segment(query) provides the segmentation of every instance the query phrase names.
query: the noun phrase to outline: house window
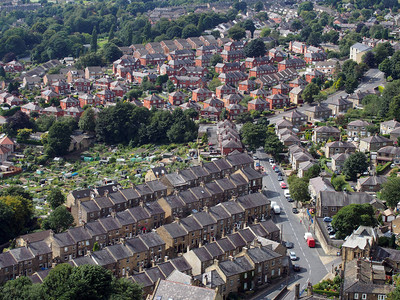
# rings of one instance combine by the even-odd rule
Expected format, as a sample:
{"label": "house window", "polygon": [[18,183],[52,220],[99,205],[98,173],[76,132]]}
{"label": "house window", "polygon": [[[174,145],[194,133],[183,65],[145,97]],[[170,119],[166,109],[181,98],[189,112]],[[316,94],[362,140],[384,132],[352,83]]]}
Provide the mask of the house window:
{"label": "house window", "polygon": [[274,276],[275,274],[275,270],[273,268],[271,271],[271,276]]}
{"label": "house window", "polygon": [[367,299],[367,294],[362,294],[362,299]]}
{"label": "house window", "polygon": [[247,273],[244,274],[244,279],[247,279]]}
{"label": "house window", "polygon": [[64,252],[68,252],[68,247],[65,247],[64,250]]}
{"label": "house window", "polygon": [[331,207],[331,211],[334,212],[338,209],[335,207]]}
{"label": "house window", "polygon": [[385,295],[378,295],[378,300],[385,300],[387,296]]}
{"label": "house window", "polygon": [[247,282],[245,282],[243,286],[245,291],[247,288]]}
{"label": "house window", "polygon": [[359,294],[357,293],[354,294],[354,299],[359,299]]}

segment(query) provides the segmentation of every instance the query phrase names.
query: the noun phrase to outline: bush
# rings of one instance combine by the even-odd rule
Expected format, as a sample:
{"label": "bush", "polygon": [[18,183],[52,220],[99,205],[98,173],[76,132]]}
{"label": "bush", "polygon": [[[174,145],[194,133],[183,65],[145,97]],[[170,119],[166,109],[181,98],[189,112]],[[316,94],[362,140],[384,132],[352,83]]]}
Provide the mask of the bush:
{"label": "bush", "polygon": [[391,163],[392,162],[389,162],[383,165],[377,165],[376,170],[377,174],[380,175],[383,173],[390,167]]}

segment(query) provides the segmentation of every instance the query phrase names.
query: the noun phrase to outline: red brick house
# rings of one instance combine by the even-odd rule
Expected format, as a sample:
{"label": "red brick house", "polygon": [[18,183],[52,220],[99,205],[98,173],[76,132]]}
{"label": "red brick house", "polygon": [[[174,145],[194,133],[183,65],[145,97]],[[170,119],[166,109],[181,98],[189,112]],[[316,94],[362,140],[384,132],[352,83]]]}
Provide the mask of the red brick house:
{"label": "red brick house", "polygon": [[243,50],[223,50],[220,55],[222,55],[221,56],[225,62],[234,61],[238,61],[245,58],[245,55]]}
{"label": "red brick house", "polygon": [[42,108],[35,103],[34,103],[31,102],[26,104],[21,107],[21,111],[29,115],[32,113],[38,113],[40,114],[42,110]]}
{"label": "red brick house", "polygon": [[104,72],[100,66],[94,66],[90,67],[86,67],[85,70],[85,78],[88,79],[94,79],[102,77],[104,74]]}
{"label": "red brick house", "polygon": [[293,88],[296,87],[304,87],[309,83],[300,77],[297,78],[289,82],[289,86]]}
{"label": "red brick house", "polygon": [[116,97],[123,97],[127,91],[127,90],[126,86],[117,81],[113,82],[112,82],[110,86],[110,90],[114,93]]}
{"label": "red brick house", "polygon": [[46,100],[44,101],[47,103],[49,103],[51,99],[57,99],[59,98],[59,94],[55,93],[51,88],[49,89],[47,89],[41,92],[41,97]]}
{"label": "red brick house", "polygon": [[227,139],[229,140],[224,140],[221,144],[221,154],[225,156],[232,152],[236,150],[240,152],[243,152],[243,147],[241,142],[231,139]]}
{"label": "red brick house", "polygon": [[24,70],[24,66],[19,62],[14,60],[13,61],[6,63],[4,67],[7,73],[8,72],[14,72],[12,73],[22,72]]}
{"label": "red brick house", "polygon": [[230,94],[232,95],[228,95],[223,98],[224,106],[226,107],[232,104],[239,104],[242,99],[242,97],[238,94]]}
{"label": "red brick house", "polygon": [[250,96],[254,98],[261,98],[265,100],[268,95],[268,94],[265,90],[261,88],[262,89],[257,89],[250,92]]}
{"label": "red brick house", "polygon": [[103,103],[110,102],[114,102],[115,100],[115,93],[110,90],[106,89],[97,93],[96,95]]}
{"label": "red brick house", "polygon": [[202,55],[195,58],[195,65],[199,67],[208,67],[210,65],[210,61],[212,57],[212,55]]}
{"label": "red brick house", "polygon": [[305,77],[306,77],[306,81],[309,83],[311,83],[314,78],[320,78],[322,80],[324,77],[324,73],[321,72],[317,70],[314,70],[310,72],[306,72]]}
{"label": "red brick house", "polygon": [[5,101],[5,103],[6,103],[12,107],[13,106],[19,106],[23,104],[23,101],[19,98],[15,96],[10,96],[12,97],[7,97]]}
{"label": "red brick house", "polygon": [[319,52],[315,53],[307,53],[304,55],[304,59],[307,64],[312,64],[310,63],[316,62],[325,61],[327,57],[326,53],[324,52]]}
{"label": "red brick house", "polygon": [[225,95],[235,94],[236,93],[236,89],[233,87],[225,84],[225,85],[220,86],[216,88],[216,95],[219,99],[223,99]]}
{"label": "red brick house", "polygon": [[206,46],[202,46],[196,49],[196,56],[207,55],[211,54],[212,55],[219,53],[222,51],[222,48],[221,48],[216,45],[210,45]]}
{"label": "red brick house", "polygon": [[189,88],[189,89],[205,87],[206,85],[206,81],[204,77],[199,77],[181,76],[172,76],[168,79],[170,79],[178,89],[181,88]]}
{"label": "red brick house", "polygon": [[291,89],[289,85],[282,83],[279,84],[272,87],[272,94],[283,94],[288,95]]}
{"label": "red brick house", "polygon": [[251,69],[258,66],[270,64],[273,62],[271,58],[268,56],[261,56],[263,57],[247,58],[246,57],[245,63],[245,67],[249,69]]}
{"label": "red brick house", "polygon": [[73,84],[74,90],[78,92],[86,92],[90,91],[91,88],[90,81],[84,78],[79,78],[75,80],[74,79]]}
{"label": "red brick house", "polygon": [[[179,59],[187,59],[194,60],[195,56],[195,54],[189,47],[188,49],[178,49],[169,53],[168,58],[168,60]],[[179,48],[179,46],[177,47]]]}
{"label": "red brick house", "polygon": [[306,46],[307,47],[305,43],[297,41],[290,41],[289,46],[289,51],[299,54],[304,54],[306,50]]}
{"label": "red brick house", "polygon": [[255,81],[251,80],[245,80],[241,82],[239,82],[239,86],[238,88],[239,92],[246,93],[244,94],[248,93],[256,88],[257,85]]}
{"label": "red brick house", "polygon": [[248,102],[248,111],[254,110],[263,111],[268,108],[268,104],[264,99],[260,98],[257,98]]}
{"label": "red brick house", "polygon": [[216,64],[215,68],[215,72],[219,74],[228,72],[237,71],[242,71],[244,70],[240,62],[233,62],[231,63],[220,63]]}
{"label": "red brick house", "polygon": [[247,79],[248,78],[247,74],[241,71],[234,71],[236,72],[221,73],[218,77],[218,78],[222,83],[227,84],[234,86],[237,86],[239,83],[240,82]]}
{"label": "red brick house", "polygon": [[159,96],[155,94],[153,94],[143,99],[143,106],[150,110],[153,106],[154,107],[158,109],[163,108],[165,104],[165,100]]}
{"label": "red brick house", "polygon": [[246,109],[242,106],[238,104],[230,104],[230,105],[226,107],[226,109],[228,113],[228,117],[231,121],[232,120],[236,119],[237,116],[242,113],[245,112]]}
{"label": "red brick house", "polygon": [[222,109],[224,106],[224,102],[214,97],[211,98],[204,101],[204,108],[211,107],[213,107],[217,109],[218,110],[222,110]]}
{"label": "red brick house", "polygon": [[266,97],[266,102],[267,100],[269,108],[270,110],[278,108],[282,108],[289,105],[289,97],[285,95],[281,94],[275,94]]}
{"label": "red brick house", "polygon": [[173,69],[177,70],[183,67],[191,66],[195,66],[195,64],[194,60],[190,59],[173,59],[168,62],[168,66],[169,66]]}
{"label": "red brick house", "polygon": [[192,66],[183,66],[183,67],[179,69],[176,75],[183,76],[204,77],[208,73],[208,69],[207,68]]}
{"label": "red brick house", "polygon": [[127,69],[127,71],[132,71],[138,69],[140,66],[140,60],[132,56],[128,55],[124,55],[119,59],[113,62],[113,72],[116,76],[118,74],[120,77],[125,78],[119,69]]}
{"label": "red brick house", "polygon": [[305,68],[306,64],[304,60],[297,58],[293,58],[291,59],[287,59],[282,61],[278,63],[278,71],[282,71],[288,69],[300,69]]}
{"label": "red brick house", "polygon": [[178,106],[184,103],[187,96],[186,94],[180,91],[177,91],[170,93],[168,99],[169,103],[174,106]]}
{"label": "red brick house", "polygon": [[106,77],[102,77],[97,79],[96,78],[94,85],[95,89],[110,89],[110,84],[111,86],[112,79]]}
{"label": "red brick house", "polygon": [[147,66],[152,65],[154,66],[158,64],[161,64],[167,60],[167,58],[164,54],[158,53],[154,53],[156,54],[146,54],[140,57],[140,64],[143,66]]}
{"label": "red brick house", "polygon": [[97,104],[94,96],[90,94],[85,93],[83,94],[79,94],[78,99],[80,103],[80,107],[82,108],[86,105],[90,105],[93,106]]}
{"label": "red brick house", "polygon": [[82,114],[85,111],[82,108],[78,107],[70,107],[64,110],[64,116],[69,116],[77,118],[80,118]]}
{"label": "red brick house", "polygon": [[199,88],[197,89],[192,91],[192,100],[198,102],[202,102],[211,97],[212,96],[212,92],[209,90],[205,88]]}
{"label": "red brick house", "polygon": [[208,119],[212,121],[216,121],[218,120],[221,113],[221,110],[218,110],[217,108],[210,106],[203,108],[200,113],[202,119]]}
{"label": "red brick house", "polygon": [[239,50],[243,50],[243,49],[247,43],[245,40],[240,40],[242,41],[230,41],[224,44],[224,50],[228,51]]}
{"label": "red brick house", "polygon": [[50,106],[43,109],[42,112],[43,114],[48,115],[55,116],[56,118],[61,117],[64,115],[64,110],[63,110],[59,107],[54,106]]}
{"label": "red brick house", "polygon": [[80,106],[80,101],[78,99],[70,97],[68,97],[61,100],[60,101],[60,107],[64,110],[65,110],[70,107],[76,107]]}
{"label": "red brick house", "polygon": [[286,53],[278,49],[274,48],[269,50],[268,55],[274,62],[280,62],[286,59],[287,56]]}
{"label": "red brick house", "polygon": [[61,95],[63,95],[69,93],[69,86],[64,80],[60,80],[51,84],[51,86],[54,91],[55,92]]}
{"label": "red brick house", "polygon": [[275,66],[271,65],[260,65],[262,66],[257,66],[249,70],[249,77],[256,77],[256,78],[260,77],[264,75],[271,74],[278,72],[278,70]]}

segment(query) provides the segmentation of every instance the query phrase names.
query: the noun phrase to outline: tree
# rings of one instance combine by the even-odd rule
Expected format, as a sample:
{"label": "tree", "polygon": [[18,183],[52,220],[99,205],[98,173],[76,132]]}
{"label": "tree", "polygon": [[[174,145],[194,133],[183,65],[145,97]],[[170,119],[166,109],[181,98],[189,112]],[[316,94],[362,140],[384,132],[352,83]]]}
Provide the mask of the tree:
{"label": "tree", "polygon": [[248,19],[246,21],[242,23],[242,26],[245,30],[249,30],[251,34],[251,38],[253,38],[254,30],[255,32],[256,28],[252,20]]}
{"label": "tree", "polygon": [[313,166],[308,169],[305,173],[305,177],[309,179],[314,178],[319,176],[321,170],[319,164],[314,164]]}
{"label": "tree", "polygon": [[268,37],[270,35],[271,31],[272,30],[268,27],[264,27],[261,31],[260,36],[263,37]]}
{"label": "tree", "polygon": [[398,95],[394,97],[393,97],[389,104],[388,117],[389,117],[398,121],[400,121],[400,96]]}
{"label": "tree", "polygon": [[228,112],[224,107],[221,111],[221,113],[219,117],[220,120],[226,120],[228,117]]}
{"label": "tree", "polygon": [[238,41],[244,38],[246,35],[245,29],[236,24],[228,30],[228,36],[233,39],[233,40]]}
{"label": "tree", "polygon": [[253,40],[244,47],[244,52],[247,57],[257,57],[265,55],[266,50],[265,43],[260,39],[257,39]]}
{"label": "tree", "polygon": [[50,205],[50,206],[53,210],[65,203],[66,199],[64,195],[61,191],[59,187],[55,187],[51,189],[49,194],[48,195],[46,200]]}
{"label": "tree", "polygon": [[218,54],[217,53],[215,54],[211,57],[210,62],[211,66],[215,66],[216,64],[221,63],[223,62],[223,58]]}
{"label": "tree", "polygon": [[211,91],[215,92],[215,91],[217,87],[222,85],[223,84],[218,78],[214,78],[208,83],[208,87]]}
{"label": "tree", "polygon": [[314,101],[314,97],[318,95],[320,91],[319,87],[315,84],[315,83],[311,82],[305,88],[302,94],[302,97],[305,102],[311,103]]}
{"label": "tree", "polygon": [[62,232],[66,230],[73,225],[74,219],[72,215],[67,209],[65,206],[58,206],[49,216],[48,218],[43,221],[42,225],[44,229],[51,229],[55,232],[58,233]]}
{"label": "tree", "polygon": [[169,93],[173,92],[175,90],[175,86],[173,82],[172,82],[169,78],[166,84],[166,86],[168,93]]}
{"label": "tree", "polygon": [[332,186],[334,187],[335,191],[343,191],[344,188],[347,184],[343,176],[333,176],[331,180]]}
{"label": "tree", "polygon": [[0,224],[2,224],[0,227],[0,244],[4,244],[5,243],[15,236],[16,234],[13,222],[14,218],[14,212],[8,205],[3,202],[0,201]]}
{"label": "tree", "polygon": [[17,142],[22,143],[23,143],[27,142],[32,132],[32,129],[22,128],[24,129],[18,129],[17,140]]}
{"label": "tree", "polygon": [[304,11],[313,11],[313,8],[314,6],[312,2],[305,1],[307,2],[303,2],[299,5],[298,10],[298,15],[299,15]]}
{"label": "tree", "polygon": [[103,55],[106,61],[106,62],[111,63],[116,60],[120,58],[123,54],[119,47],[114,44],[115,43],[109,42],[106,44],[105,44],[103,49],[102,50]]}
{"label": "tree", "polygon": [[260,147],[264,146],[265,142],[265,135],[267,130],[266,126],[262,125],[254,124],[250,122],[248,122],[243,125],[240,131],[242,138],[243,144],[248,145],[249,149],[253,151]]}
{"label": "tree", "polygon": [[21,186],[14,185],[14,186],[7,187],[0,191],[0,196],[19,196],[26,199],[31,200],[33,200],[33,198],[32,194]]}
{"label": "tree", "polygon": [[92,32],[91,41],[91,51],[93,52],[97,52],[98,44],[97,45],[98,40],[97,42],[98,37],[97,36],[97,31],[95,26]]}
{"label": "tree", "polygon": [[376,60],[375,55],[372,51],[368,51],[363,55],[362,60],[368,67],[373,68],[376,66]]}
{"label": "tree", "polygon": [[310,200],[310,196],[308,190],[308,184],[309,180],[306,178],[300,178],[296,176],[290,180],[289,188],[290,194],[293,199],[298,202],[306,202]]}
{"label": "tree", "polygon": [[[20,196],[13,196],[10,195],[6,196],[1,196],[0,201],[6,205],[13,211],[13,216],[12,223],[15,233],[19,233],[23,228],[27,226],[31,219],[33,215],[33,205],[32,200],[27,199]],[[7,215],[9,213],[6,211]]]}
{"label": "tree", "polygon": [[65,122],[57,121],[50,127],[47,138],[47,142],[45,145],[45,154],[51,157],[65,155],[68,151],[71,142],[71,138],[72,130],[69,126],[65,126]]}
{"label": "tree", "polygon": [[27,299],[32,300],[38,300],[45,299],[44,293],[41,287],[41,285],[33,284],[29,278],[25,276],[20,277],[13,280],[7,281],[1,289],[1,294],[0,299],[5,300],[23,300]]}
{"label": "tree", "polygon": [[336,229],[336,238],[343,239],[350,234],[361,225],[374,227],[378,223],[374,216],[374,208],[368,203],[364,204],[351,204],[341,208],[333,218],[332,223],[332,227]]}
{"label": "tree", "polygon": [[354,92],[358,85],[358,83],[357,79],[352,76],[348,76],[345,81],[345,89],[346,93],[351,94]]}
{"label": "tree", "polygon": [[182,38],[186,39],[186,38],[199,36],[200,34],[197,27],[193,24],[189,24],[185,26],[182,31]]}
{"label": "tree", "polygon": [[263,3],[260,1],[259,1],[255,4],[254,8],[256,12],[260,12],[264,7]]}
{"label": "tree", "polygon": [[6,77],[6,73],[3,66],[1,66],[0,69],[0,77],[5,78]]}
{"label": "tree", "polygon": [[28,115],[21,111],[17,111],[14,115],[8,118],[7,119],[6,123],[3,128],[6,133],[13,136],[16,135],[18,130],[21,129],[26,128],[31,129],[33,128],[33,124],[30,119]]}
{"label": "tree", "polygon": [[233,4],[233,8],[244,13],[246,12],[247,8],[247,3],[244,1],[237,1]]}
{"label": "tree", "polygon": [[112,25],[109,32],[108,38],[108,42],[112,41],[114,38],[115,24],[112,24]]}
{"label": "tree", "polygon": [[284,148],[285,148],[283,144],[276,135],[275,133],[267,132],[265,140],[264,149],[265,152],[272,155],[274,158],[278,160],[279,156],[279,154],[283,152]]}
{"label": "tree", "polygon": [[357,174],[360,174],[368,170],[369,165],[367,159],[366,155],[362,152],[359,152],[352,154],[348,157],[344,163],[343,170],[342,172],[351,180],[356,180],[357,178]]}
{"label": "tree", "polygon": [[398,205],[397,204],[400,200],[400,179],[399,177],[395,177],[393,178],[389,178],[387,182],[383,183],[382,188],[380,194],[380,198],[384,201],[386,201],[386,203],[389,207],[394,208]]}
{"label": "tree", "polygon": [[87,108],[83,113],[81,117],[80,118],[78,125],[81,130],[88,132],[94,132],[95,130],[96,122],[95,117],[95,113],[93,109],[91,108]]}

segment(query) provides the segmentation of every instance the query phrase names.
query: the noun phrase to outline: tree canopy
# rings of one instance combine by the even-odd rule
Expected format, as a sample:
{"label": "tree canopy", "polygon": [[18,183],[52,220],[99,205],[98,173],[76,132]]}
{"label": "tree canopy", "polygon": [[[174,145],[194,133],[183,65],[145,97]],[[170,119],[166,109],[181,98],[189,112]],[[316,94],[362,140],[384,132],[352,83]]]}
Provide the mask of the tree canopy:
{"label": "tree canopy", "polygon": [[267,129],[266,125],[255,124],[251,122],[246,122],[242,127],[240,131],[242,138],[243,143],[248,146],[249,149],[253,151],[260,147],[264,146],[265,144],[265,140]]}
{"label": "tree canopy", "polygon": [[357,175],[367,171],[369,165],[367,159],[366,155],[362,152],[359,152],[352,154],[348,157],[344,163],[343,170],[343,174],[344,174],[351,180],[355,180],[357,179]]}
{"label": "tree canopy", "polygon": [[385,201],[389,207],[394,208],[398,205],[397,204],[400,200],[400,178],[398,177],[393,178],[389,177],[387,182],[383,183],[382,188],[380,194],[380,198]]}
{"label": "tree canopy", "polygon": [[139,285],[124,278],[116,279],[110,271],[100,266],[94,265],[84,265],[77,267],[73,267],[68,264],[60,264],[53,268],[41,284],[33,284],[29,278],[22,276],[14,280],[7,281],[0,289],[0,300],[77,300],[82,299],[93,300],[91,299],[112,300],[118,299],[125,300],[138,300],[142,299],[142,290]]}
{"label": "tree canopy", "polygon": [[351,204],[341,208],[333,218],[332,223],[333,228],[337,229],[336,236],[337,238],[342,239],[349,235],[356,229],[361,225],[366,226],[376,226],[377,222],[374,215],[374,210],[372,206],[368,203],[364,204]]}
{"label": "tree canopy", "polygon": [[290,181],[289,185],[289,189],[291,197],[296,201],[301,202],[306,202],[310,200],[310,196],[308,190],[308,185],[309,181],[308,178],[300,178],[296,176],[293,176]]}
{"label": "tree canopy", "polygon": [[244,48],[245,55],[248,57],[259,57],[265,55],[266,50],[265,43],[260,39],[255,39],[248,43]]}
{"label": "tree canopy", "polygon": [[52,209],[56,209],[59,206],[63,204],[64,204],[66,199],[64,194],[62,192],[59,187],[55,187],[51,189],[49,194],[48,195],[46,200],[50,205]]}

